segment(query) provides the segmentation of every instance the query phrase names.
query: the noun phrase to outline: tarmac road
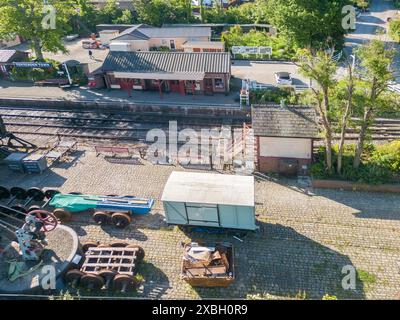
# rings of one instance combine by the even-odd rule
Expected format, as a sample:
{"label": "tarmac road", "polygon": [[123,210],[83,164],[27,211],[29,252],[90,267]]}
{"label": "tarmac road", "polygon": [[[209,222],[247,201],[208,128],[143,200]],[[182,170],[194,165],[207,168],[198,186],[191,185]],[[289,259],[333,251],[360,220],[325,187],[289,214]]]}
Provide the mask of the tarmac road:
{"label": "tarmac road", "polygon": [[[348,34],[345,38],[345,51],[347,54],[351,54],[354,48],[368,41],[375,39],[379,39],[383,40],[399,49],[399,45],[393,42],[388,35],[388,26],[387,19],[395,17],[398,11],[395,7],[392,0],[371,0],[370,11],[361,15],[357,18],[356,29],[355,31]],[[394,68],[396,70],[395,75],[397,79],[396,83],[400,83],[400,56],[398,53],[395,59]],[[384,31],[384,34],[377,34],[381,31]]]}

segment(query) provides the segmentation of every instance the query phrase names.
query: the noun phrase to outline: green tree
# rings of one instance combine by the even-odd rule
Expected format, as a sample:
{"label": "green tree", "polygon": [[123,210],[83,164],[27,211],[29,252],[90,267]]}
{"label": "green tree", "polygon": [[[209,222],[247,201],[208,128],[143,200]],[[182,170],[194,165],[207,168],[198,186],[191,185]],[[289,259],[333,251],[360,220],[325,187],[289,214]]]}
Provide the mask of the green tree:
{"label": "green tree", "polygon": [[113,20],[113,23],[118,24],[131,24],[134,22],[134,18],[132,12],[129,10],[123,10],[121,14],[122,15],[118,17]]}
{"label": "green tree", "polygon": [[308,49],[299,50],[298,57],[298,64],[300,73],[316,82],[318,86],[312,86],[311,89],[312,98],[310,101],[320,115],[321,117],[326,153],[326,165],[329,172],[333,170],[332,163],[332,138],[333,130],[331,121],[332,113],[330,102],[330,98],[331,90],[335,87],[336,83],[335,77],[337,68],[337,64],[332,58],[334,50],[327,51],[319,50],[315,52]]}
{"label": "green tree", "polygon": [[88,35],[94,32],[97,23],[99,19],[98,16],[98,12],[95,6],[85,0],[74,0],[74,6],[76,13],[70,17],[70,23],[73,29],[74,34],[75,33]]}
{"label": "green tree", "polygon": [[400,20],[398,16],[397,18],[390,21],[389,26],[389,34],[394,41],[399,42],[400,42]]}
{"label": "green tree", "polygon": [[[43,0],[0,0],[0,38],[7,38],[17,34],[31,42],[31,46],[37,59],[44,60],[43,51],[55,52],[59,51],[66,52],[62,39],[71,29],[68,23],[70,16],[76,14],[73,7],[74,2],[70,0],[59,1],[57,0],[47,0],[47,4],[54,7],[56,14],[52,14],[45,5]],[[48,24],[54,16],[55,25]],[[51,18],[48,21],[47,17]]]}
{"label": "green tree", "polygon": [[353,109],[354,97],[356,86],[354,75],[354,67],[353,63],[348,60],[346,61],[347,69],[347,75],[343,82],[343,87],[338,86],[338,93],[339,99],[338,103],[339,107],[338,118],[340,118],[340,139],[338,148],[337,163],[337,173],[342,174],[344,146],[345,148],[346,133],[349,123],[349,119]]}
{"label": "green tree", "polygon": [[194,18],[191,12],[191,3],[187,0],[133,0],[135,10],[138,16],[138,20],[142,23],[146,23],[155,26],[161,26],[165,23],[188,23],[194,21]]}
{"label": "green tree", "polygon": [[107,1],[104,7],[99,10],[98,11],[98,18],[102,23],[111,24],[118,19],[123,15],[123,11],[121,10],[117,4],[117,0],[107,0]]}
{"label": "green tree", "polygon": [[342,10],[343,6],[350,3],[348,0],[263,0],[269,10],[266,11],[266,15],[270,23],[279,29],[278,31],[294,44],[301,48],[310,47],[317,48],[330,37],[336,44],[341,44],[343,40],[343,36],[345,32],[342,26]]}
{"label": "green tree", "polygon": [[366,82],[367,86],[366,93],[366,100],[364,105],[360,131],[356,149],[353,167],[357,169],[360,165],[368,130],[373,122],[375,114],[378,110],[380,96],[385,93],[390,83],[394,78],[392,68],[391,68],[396,50],[386,48],[385,43],[379,40],[374,40],[359,47],[355,50],[356,56],[359,57],[361,70],[360,71],[362,79]]}

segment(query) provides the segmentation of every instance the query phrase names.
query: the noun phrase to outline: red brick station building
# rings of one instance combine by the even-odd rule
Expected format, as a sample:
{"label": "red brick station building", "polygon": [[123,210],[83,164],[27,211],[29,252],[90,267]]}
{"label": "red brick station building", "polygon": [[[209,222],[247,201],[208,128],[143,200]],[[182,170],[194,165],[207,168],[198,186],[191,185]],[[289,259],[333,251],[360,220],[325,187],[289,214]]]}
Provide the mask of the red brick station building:
{"label": "red brick station building", "polygon": [[225,93],[229,92],[231,73],[231,61],[229,53],[219,52],[196,53],[184,52],[162,52],[152,51],[140,52],[110,51],[102,66],[102,70],[107,88],[111,89],[138,90],[145,90],[158,91],[161,95],[165,92],[175,92],[183,95]]}

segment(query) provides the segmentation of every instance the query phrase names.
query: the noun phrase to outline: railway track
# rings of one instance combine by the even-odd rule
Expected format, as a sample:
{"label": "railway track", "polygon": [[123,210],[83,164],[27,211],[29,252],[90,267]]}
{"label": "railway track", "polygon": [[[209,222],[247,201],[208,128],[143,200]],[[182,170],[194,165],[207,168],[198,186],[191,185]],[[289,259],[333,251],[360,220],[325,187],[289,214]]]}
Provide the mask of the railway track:
{"label": "railway track", "polygon": [[177,121],[178,131],[186,128],[190,128],[198,132],[202,129],[219,129],[223,125],[228,125],[234,128],[242,128],[244,119],[237,118],[235,119],[230,119],[206,116],[191,117],[183,115],[159,114],[140,114],[124,113],[118,114],[108,113],[99,113],[84,111],[77,112],[40,110],[12,109],[0,108],[0,115],[3,119],[8,131],[17,134],[54,135],[79,138],[117,140],[128,140],[141,141],[145,140],[148,132],[153,129],[160,129],[166,132],[169,128],[170,121]]}
{"label": "railway track", "polygon": [[[160,129],[167,133],[170,121],[177,121],[178,131],[188,128],[192,129],[200,133],[200,129],[219,129],[225,125],[235,128],[242,128],[244,123],[250,124],[251,120],[244,118],[234,118],[216,117],[207,115],[194,117],[180,114],[128,113],[100,113],[89,111],[77,111],[42,109],[10,108],[0,107],[0,115],[3,119],[8,131],[17,134],[31,134],[49,136],[57,135],[59,136],[91,139],[144,141],[148,132],[153,129]],[[376,141],[389,141],[400,139],[400,119],[377,119],[371,129],[371,140]],[[347,133],[347,140],[356,140],[358,136],[358,128],[348,128]],[[336,134],[334,138],[336,139],[340,136]]]}

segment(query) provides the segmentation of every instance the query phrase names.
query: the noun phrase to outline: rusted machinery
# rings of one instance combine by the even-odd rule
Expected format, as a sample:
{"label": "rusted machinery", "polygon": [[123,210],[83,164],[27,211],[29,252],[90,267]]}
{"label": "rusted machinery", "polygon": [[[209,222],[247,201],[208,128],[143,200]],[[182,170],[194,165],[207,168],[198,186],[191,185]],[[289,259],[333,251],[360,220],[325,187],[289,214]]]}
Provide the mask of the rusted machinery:
{"label": "rusted machinery", "polygon": [[227,287],[235,281],[234,255],[233,245],[230,243],[216,243],[215,246],[206,246],[194,242],[192,243],[184,244],[184,251],[181,272],[181,278],[191,285],[199,287]]}
{"label": "rusted machinery", "polygon": [[0,147],[5,147],[9,148],[13,150],[25,149],[25,150],[29,149],[33,149],[37,147],[36,145],[20,138],[14,135],[14,134],[7,131],[5,125],[1,116],[0,117]]}
{"label": "rusted machinery", "polygon": [[145,253],[143,249],[137,245],[130,245],[126,243],[115,243],[107,245],[95,243],[87,243],[83,245],[84,259],[82,266],[78,269],[73,269],[67,272],[64,278],[65,282],[70,286],[84,288],[88,290],[100,290],[102,289],[118,291],[124,293],[135,289],[139,283],[135,276],[138,264],[144,259]]}
{"label": "rusted machinery", "polygon": [[15,236],[18,242],[22,258],[28,261],[36,261],[40,260],[43,250],[47,244],[46,237],[46,233],[55,230],[58,224],[57,220],[52,213],[42,210],[33,210],[27,214],[5,206],[0,206],[0,230],[9,232]]}

